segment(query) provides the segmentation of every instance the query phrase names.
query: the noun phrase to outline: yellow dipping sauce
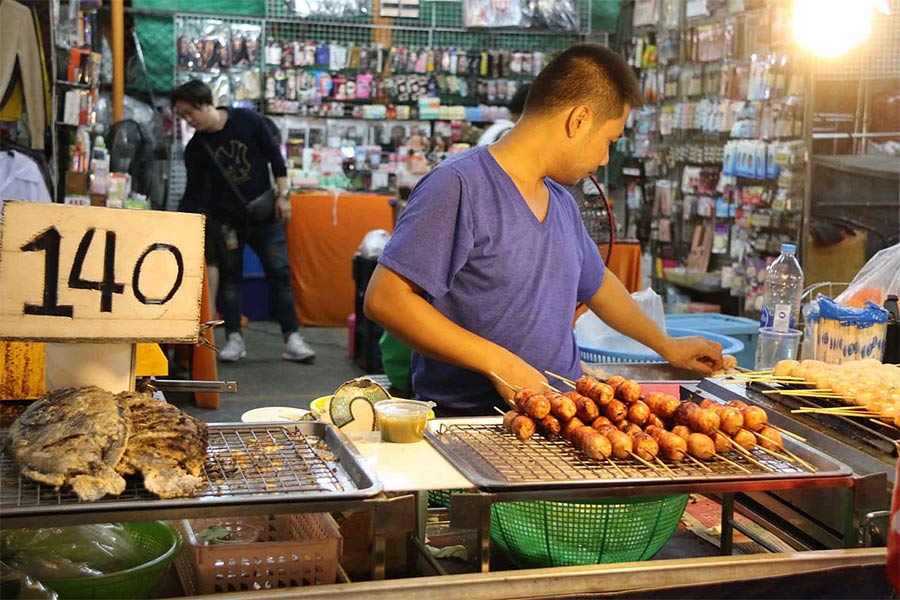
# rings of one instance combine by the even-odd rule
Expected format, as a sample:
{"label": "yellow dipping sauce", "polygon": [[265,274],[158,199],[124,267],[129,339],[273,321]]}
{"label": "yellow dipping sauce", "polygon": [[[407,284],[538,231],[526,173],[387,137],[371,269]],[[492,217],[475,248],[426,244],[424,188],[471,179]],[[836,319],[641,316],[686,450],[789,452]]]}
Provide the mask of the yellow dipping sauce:
{"label": "yellow dipping sauce", "polygon": [[429,411],[433,405],[430,403],[406,400],[385,400],[375,404],[377,426],[381,433],[381,440],[385,442],[398,443],[414,443],[420,441],[424,438],[424,433]]}

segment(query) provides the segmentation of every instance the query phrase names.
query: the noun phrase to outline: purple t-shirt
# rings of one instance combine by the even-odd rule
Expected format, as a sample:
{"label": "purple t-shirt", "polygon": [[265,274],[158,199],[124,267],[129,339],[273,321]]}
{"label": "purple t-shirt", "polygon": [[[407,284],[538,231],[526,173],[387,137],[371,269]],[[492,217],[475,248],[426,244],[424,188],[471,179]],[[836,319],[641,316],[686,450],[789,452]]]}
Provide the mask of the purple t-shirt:
{"label": "purple t-shirt", "polygon": [[[426,290],[426,298],[437,310],[456,324],[513,352],[538,370],[549,370],[575,379],[582,373],[572,327],[576,302],[591,299],[603,280],[604,266],[598,250],[584,227],[577,204],[565,188],[548,179],[544,180],[551,195],[546,220],[539,222],[512,181],[485,147],[478,147],[448,159],[422,179],[410,195],[409,202],[378,262]],[[443,414],[490,414],[492,405],[503,406],[491,381],[477,373],[414,353],[411,364],[413,389],[418,397],[434,400]]]}

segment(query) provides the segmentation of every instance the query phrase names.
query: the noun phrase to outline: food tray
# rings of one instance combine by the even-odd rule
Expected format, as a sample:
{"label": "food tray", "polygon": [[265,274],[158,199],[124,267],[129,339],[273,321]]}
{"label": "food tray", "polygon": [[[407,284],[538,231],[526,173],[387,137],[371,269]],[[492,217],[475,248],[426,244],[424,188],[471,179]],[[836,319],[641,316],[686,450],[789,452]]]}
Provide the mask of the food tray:
{"label": "food tray", "polygon": [[210,424],[207,455],[202,474],[206,484],[190,498],[161,499],[144,488],[140,475],[126,478],[126,490],[118,497],[110,496],[94,501],[81,501],[74,492],[65,487],[61,491],[21,476],[16,462],[6,447],[7,431],[0,432],[0,506],[4,519],[83,513],[115,513],[121,511],[171,511],[171,516],[189,516],[183,510],[231,506],[250,506],[278,503],[296,503],[363,499],[377,495],[383,488],[373,471],[344,435],[330,425],[317,422],[305,422],[294,424],[277,423],[259,424]]}
{"label": "food tray", "polygon": [[[802,483],[804,479],[849,476],[852,472],[848,467],[809,447],[792,443],[785,437],[785,445],[798,456],[816,468],[815,473],[799,464],[780,460],[757,448],[752,451],[753,458],[775,471],[765,471],[733,450],[722,455],[750,472],[743,471],[723,461],[707,461],[703,463],[711,472],[690,461],[676,462],[661,459],[668,469],[656,464],[653,469],[633,459],[625,460],[594,461],[575,449],[570,442],[560,439],[549,441],[538,434],[528,441],[521,442],[503,428],[501,417],[445,419],[430,421],[425,437],[480,490],[491,492],[526,490],[577,488],[609,488],[641,485],[646,486],[669,484],[723,482],[758,483],[767,481],[790,480]],[[729,489],[739,490],[740,485],[730,485]]]}
{"label": "food tray", "polygon": [[[185,541],[185,548],[176,561],[176,567],[186,596],[194,595],[326,584],[334,583],[337,577],[342,538],[337,524],[329,513],[292,514],[181,520],[174,524],[180,531]],[[197,538],[197,534],[210,526],[250,526],[260,533],[254,542],[206,544]]]}

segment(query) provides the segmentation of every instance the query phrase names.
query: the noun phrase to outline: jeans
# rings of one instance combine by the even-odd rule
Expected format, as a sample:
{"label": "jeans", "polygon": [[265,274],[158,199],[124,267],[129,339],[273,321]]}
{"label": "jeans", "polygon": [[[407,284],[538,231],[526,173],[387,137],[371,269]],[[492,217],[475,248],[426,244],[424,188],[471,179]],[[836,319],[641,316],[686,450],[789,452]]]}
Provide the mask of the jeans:
{"label": "jeans", "polygon": [[208,221],[217,248],[220,277],[222,311],[227,333],[241,332],[242,299],[241,282],[243,275],[243,247],[248,243],[258,256],[263,267],[270,291],[270,305],[285,337],[299,328],[294,302],[284,226],[280,221],[235,226]]}

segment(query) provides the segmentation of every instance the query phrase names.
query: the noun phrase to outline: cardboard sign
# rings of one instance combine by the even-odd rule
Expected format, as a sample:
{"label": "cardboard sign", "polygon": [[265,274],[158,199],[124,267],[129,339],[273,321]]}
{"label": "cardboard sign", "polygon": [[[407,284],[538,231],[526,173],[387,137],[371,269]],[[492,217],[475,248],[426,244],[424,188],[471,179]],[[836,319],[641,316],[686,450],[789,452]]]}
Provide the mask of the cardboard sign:
{"label": "cardboard sign", "polygon": [[138,211],[9,201],[5,203],[0,242],[0,339],[59,341],[145,341],[194,343],[198,340],[205,220],[202,215],[153,211]]}

